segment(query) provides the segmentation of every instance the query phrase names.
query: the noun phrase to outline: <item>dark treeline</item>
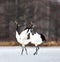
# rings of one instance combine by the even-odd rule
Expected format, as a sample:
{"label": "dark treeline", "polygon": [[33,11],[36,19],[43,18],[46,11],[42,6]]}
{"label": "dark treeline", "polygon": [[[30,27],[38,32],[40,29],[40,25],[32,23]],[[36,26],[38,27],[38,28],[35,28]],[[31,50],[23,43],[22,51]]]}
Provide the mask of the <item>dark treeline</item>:
{"label": "dark treeline", "polygon": [[22,26],[19,27],[20,32],[26,27],[24,26],[28,26],[32,23],[35,25],[34,30],[38,32],[39,33],[43,33],[43,34],[46,38],[48,40],[60,40],[60,2],[58,2],[55,0],[0,0],[0,40],[7,40],[7,39],[11,40],[15,40],[15,34],[16,26],[14,22],[15,20],[19,22],[18,23]]}

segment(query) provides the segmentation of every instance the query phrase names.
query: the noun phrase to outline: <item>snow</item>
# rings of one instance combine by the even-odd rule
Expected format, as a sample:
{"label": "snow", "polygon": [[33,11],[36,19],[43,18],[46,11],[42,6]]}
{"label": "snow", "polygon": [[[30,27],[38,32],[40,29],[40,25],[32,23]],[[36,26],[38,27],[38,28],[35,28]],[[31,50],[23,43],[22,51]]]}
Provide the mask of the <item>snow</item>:
{"label": "snow", "polygon": [[27,47],[28,54],[27,56],[25,50],[23,55],[21,55],[21,49],[23,49],[19,46],[10,46],[8,47],[0,47],[0,62],[60,62],[60,47],[40,47],[39,52],[38,50],[38,55],[33,55],[33,54],[35,51],[35,47]]}

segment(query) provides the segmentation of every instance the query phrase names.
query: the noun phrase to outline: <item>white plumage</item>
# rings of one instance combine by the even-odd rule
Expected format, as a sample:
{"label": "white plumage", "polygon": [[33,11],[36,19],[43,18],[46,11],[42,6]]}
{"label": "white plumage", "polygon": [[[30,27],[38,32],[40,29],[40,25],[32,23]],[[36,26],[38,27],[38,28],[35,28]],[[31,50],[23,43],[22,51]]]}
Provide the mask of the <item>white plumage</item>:
{"label": "white plumage", "polygon": [[27,33],[28,29],[27,29],[23,31],[19,34],[18,33],[16,30],[16,38],[19,43],[22,44],[22,45],[24,48],[26,44],[27,45],[30,41],[28,40],[31,40],[26,38],[28,38],[28,34],[30,33]]}
{"label": "white plumage", "polygon": [[40,48],[37,46],[43,42],[41,36],[36,32],[33,36],[32,33],[29,29],[30,37],[30,42],[36,46],[36,53],[35,51],[34,55],[37,54],[38,49]]}
{"label": "white plumage", "polygon": [[36,44],[34,45],[36,46],[42,43],[42,40],[39,34],[37,32],[33,35],[30,34],[30,39],[32,44]]}

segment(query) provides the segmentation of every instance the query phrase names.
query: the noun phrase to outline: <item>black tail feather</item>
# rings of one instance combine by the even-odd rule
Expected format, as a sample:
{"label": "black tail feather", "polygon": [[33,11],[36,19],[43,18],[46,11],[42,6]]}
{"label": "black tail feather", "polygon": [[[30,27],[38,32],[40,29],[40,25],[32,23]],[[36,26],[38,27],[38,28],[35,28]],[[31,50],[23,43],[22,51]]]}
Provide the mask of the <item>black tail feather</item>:
{"label": "black tail feather", "polygon": [[41,34],[42,41],[46,41],[46,38],[45,37],[41,32],[40,36]]}

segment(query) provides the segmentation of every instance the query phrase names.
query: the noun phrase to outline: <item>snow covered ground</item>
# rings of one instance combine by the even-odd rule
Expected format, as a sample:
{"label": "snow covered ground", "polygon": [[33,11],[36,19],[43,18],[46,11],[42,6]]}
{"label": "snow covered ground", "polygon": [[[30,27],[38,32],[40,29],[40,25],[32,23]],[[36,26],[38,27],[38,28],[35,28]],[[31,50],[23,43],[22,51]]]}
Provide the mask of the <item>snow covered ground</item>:
{"label": "snow covered ground", "polygon": [[21,47],[17,46],[12,46],[14,47],[10,46],[8,47],[0,47],[0,62],[60,62],[60,47],[40,47],[39,52],[38,50],[38,55],[35,55],[34,57],[33,53],[35,52],[35,47],[27,47],[28,55],[26,55],[25,50],[23,55],[21,55]]}

